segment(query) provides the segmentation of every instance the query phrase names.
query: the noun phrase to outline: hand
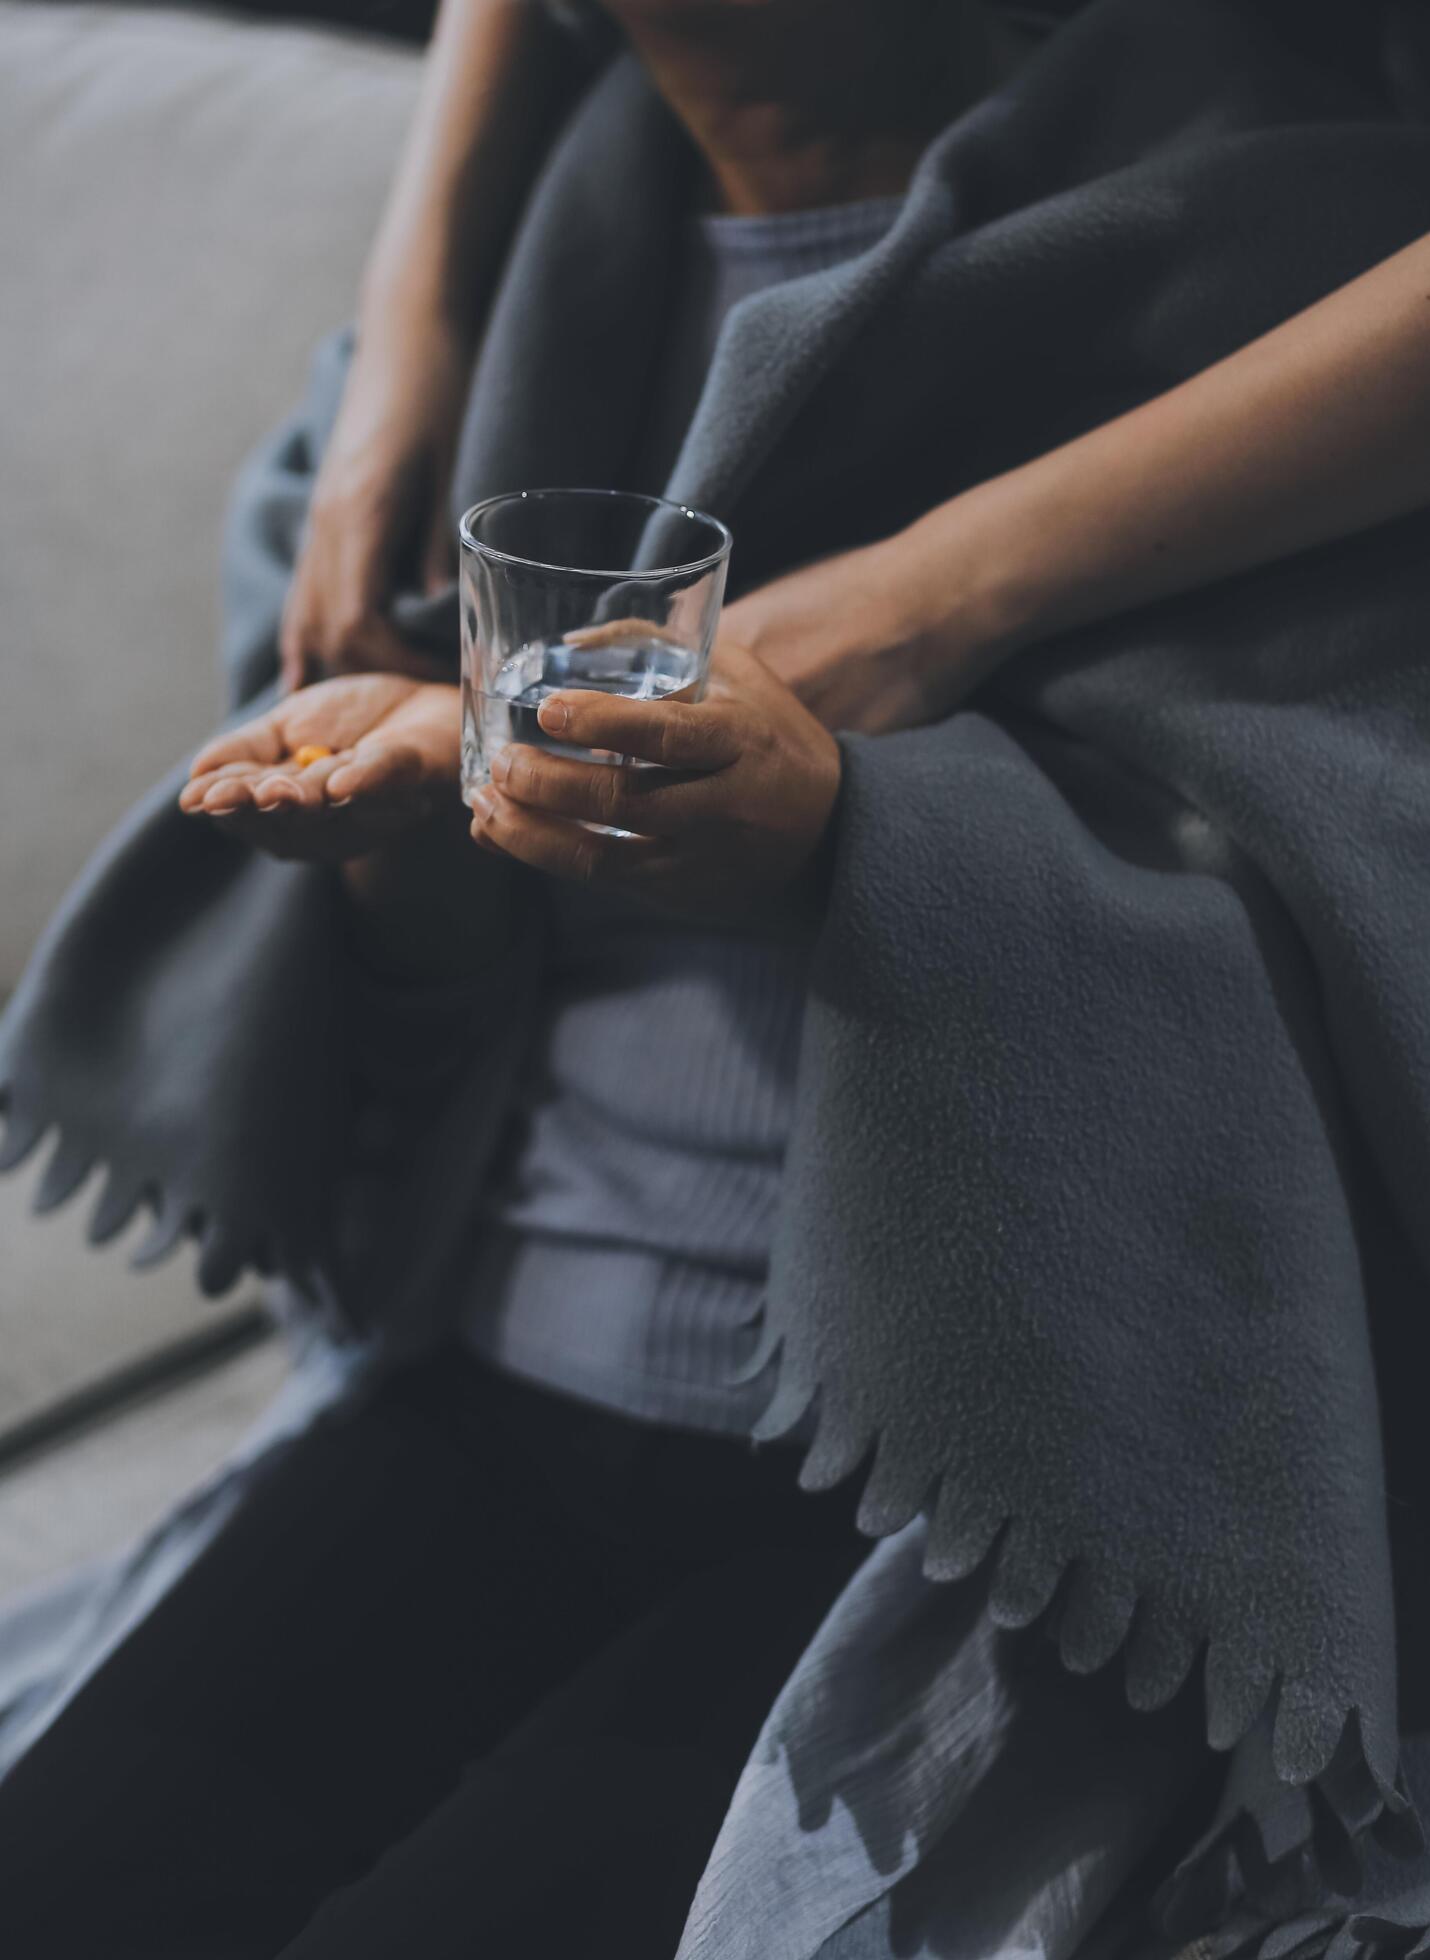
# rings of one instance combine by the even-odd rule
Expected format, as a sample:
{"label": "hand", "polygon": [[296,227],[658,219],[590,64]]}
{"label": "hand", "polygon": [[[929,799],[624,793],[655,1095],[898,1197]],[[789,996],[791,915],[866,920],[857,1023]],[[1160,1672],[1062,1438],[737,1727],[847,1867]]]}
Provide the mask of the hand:
{"label": "hand", "polygon": [[324,675],[379,671],[440,678],[436,664],[405,646],[386,613],[404,559],[415,559],[426,590],[450,577],[454,545],[446,506],[455,444],[471,368],[470,344],[453,325],[434,314],[411,326],[375,328],[360,339],[335,425],[319,470],[280,635],[280,678],[290,691]]}
{"label": "hand", "polygon": [[[320,683],[283,700],[267,714],[210,742],[195,758],[179,805],[185,812],[219,820],[232,835],[276,857],[335,863],[362,857],[412,829],[444,804],[459,810],[460,702],[455,686],[424,684],[396,675],[350,676]],[[328,752],[300,767],[297,757],[309,746]]]}
{"label": "hand", "polygon": [[[472,835],[481,844],[541,871],[638,896],[668,912],[735,921],[771,913],[786,918],[816,898],[818,850],[830,822],[840,778],[840,754],[833,738],[760,663],[735,647],[717,649],[707,698],[699,703],[633,700],[585,689],[550,695],[538,712],[542,729],[558,740],[660,764],[654,769],[582,761],[515,744],[493,757],[493,787],[474,796]],[[613,835],[590,826],[607,826],[635,834]]]}
{"label": "hand", "polygon": [[1002,637],[973,623],[976,610],[959,577],[957,557],[915,527],[888,540],[811,564],[751,592],[726,609],[721,622],[721,643],[741,646],[779,676],[828,729],[879,733],[926,723],[950,714],[1008,651]]}

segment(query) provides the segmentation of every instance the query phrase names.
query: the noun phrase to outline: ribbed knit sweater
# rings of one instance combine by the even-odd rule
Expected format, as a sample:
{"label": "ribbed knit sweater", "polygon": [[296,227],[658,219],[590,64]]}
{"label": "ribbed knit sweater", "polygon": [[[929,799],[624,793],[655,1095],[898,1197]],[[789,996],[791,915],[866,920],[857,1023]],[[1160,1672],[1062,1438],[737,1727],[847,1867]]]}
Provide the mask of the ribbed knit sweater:
{"label": "ribbed knit sweater", "polygon": [[[479,1221],[462,1325],[470,1347],[501,1368],[639,1417],[707,1430],[747,1431],[768,1396],[765,1383],[731,1383],[752,1348],[790,1119],[804,989],[804,950],[796,943],[677,925],[611,897],[552,883],[549,979],[510,1128]],[[642,455],[647,484],[660,488],[696,403],[721,326],[734,304],[777,281],[835,264],[873,245],[893,220],[899,200],[881,200],[760,218],[705,216],[692,221],[665,365],[656,378]]]}

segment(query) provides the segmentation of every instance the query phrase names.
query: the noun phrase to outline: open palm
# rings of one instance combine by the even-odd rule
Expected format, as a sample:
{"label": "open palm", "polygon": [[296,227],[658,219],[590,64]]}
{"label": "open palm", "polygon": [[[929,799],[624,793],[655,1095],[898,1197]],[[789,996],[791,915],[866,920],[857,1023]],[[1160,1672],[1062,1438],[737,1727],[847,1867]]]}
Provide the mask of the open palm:
{"label": "open palm", "polygon": [[[286,698],[261,717],[214,739],[197,754],[179,801],[184,812],[221,821],[225,829],[277,857],[333,862],[363,856],[459,796],[460,706],[457,688],[386,674],[335,677]],[[324,751],[313,760],[302,757],[305,748]]]}

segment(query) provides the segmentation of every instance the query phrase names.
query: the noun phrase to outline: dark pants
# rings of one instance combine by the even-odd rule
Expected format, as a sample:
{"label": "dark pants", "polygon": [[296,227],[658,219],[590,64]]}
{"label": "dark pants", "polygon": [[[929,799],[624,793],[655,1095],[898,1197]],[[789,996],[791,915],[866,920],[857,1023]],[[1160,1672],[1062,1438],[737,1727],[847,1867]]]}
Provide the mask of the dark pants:
{"label": "dark pants", "polygon": [[775,1693],[866,1548],[852,1529],[849,1498],[800,1494],[790,1453],[646,1427],[503,1380],[455,1353],[388,1379],[265,1460],[231,1520],[0,1785],[0,1937],[8,1960],[372,1960],[669,1958],[738,1774]]}

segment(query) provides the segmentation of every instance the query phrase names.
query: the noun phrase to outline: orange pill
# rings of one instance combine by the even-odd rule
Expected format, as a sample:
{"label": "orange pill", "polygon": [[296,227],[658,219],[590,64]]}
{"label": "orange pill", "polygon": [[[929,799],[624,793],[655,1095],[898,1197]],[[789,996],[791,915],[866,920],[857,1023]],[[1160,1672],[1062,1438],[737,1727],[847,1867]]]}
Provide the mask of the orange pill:
{"label": "orange pill", "polygon": [[300,747],[292,757],[293,766],[301,771],[317,761],[331,757],[333,752],[329,747],[318,744],[307,744]]}

